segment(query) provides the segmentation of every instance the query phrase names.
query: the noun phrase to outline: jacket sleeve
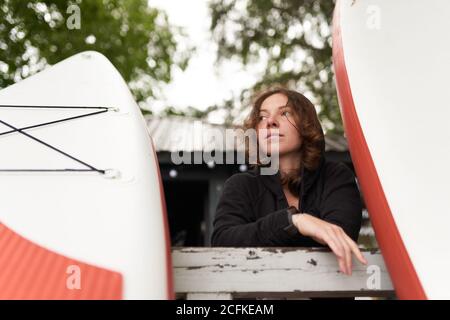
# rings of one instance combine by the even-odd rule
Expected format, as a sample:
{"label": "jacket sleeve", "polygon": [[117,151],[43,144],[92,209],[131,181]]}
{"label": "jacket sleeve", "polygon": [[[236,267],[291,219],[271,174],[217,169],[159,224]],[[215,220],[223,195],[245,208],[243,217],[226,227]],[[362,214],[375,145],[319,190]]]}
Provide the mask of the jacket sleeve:
{"label": "jacket sleeve", "polygon": [[258,199],[251,199],[250,194],[248,191],[249,185],[246,177],[237,175],[229,178],[226,182],[216,210],[216,215],[213,224],[214,228],[211,240],[212,246],[232,247],[259,246],[282,246],[290,244],[306,238],[298,232],[294,233],[285,230],[289,223],[287,208],[270,213],[256,220],[252,204]]}
{"label": "jacket sleeve", "polygon": [[360,231],[362,218],[362,204],[358,187],[353,172],[347,166],[342,163],[338,163],[327,168],[325,184],[320,208],[322,219],[330,223],[340,226],[346,233],[346,234],[356,242]]}

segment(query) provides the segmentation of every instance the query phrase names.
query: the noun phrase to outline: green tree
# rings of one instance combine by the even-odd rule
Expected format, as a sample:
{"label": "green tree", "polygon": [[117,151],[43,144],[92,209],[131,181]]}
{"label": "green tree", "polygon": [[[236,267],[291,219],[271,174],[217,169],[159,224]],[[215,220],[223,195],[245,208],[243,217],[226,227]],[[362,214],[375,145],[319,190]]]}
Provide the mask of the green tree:
{"label": "green tree", "polygon": [[[157,95],[158,83],[171,81],[171,71],[173,67],[186,68],[192,49],[179,50],[177,39],[184,37],[181,29],[170,26],[165,12],[149,7],[146,0],[30,0],[26,1],[8,0],[0,0],[0,88],[10,85],[68,57],[85,50],[96,50],[108,57],[129,84],[137,101],[141,102],[148,98]],[[76,26],[78,16],[80,24]]]}
{"label": "green tree", "polygon": [[[342,133],[343,129],[333,77],[331,39],[331,24],[334,1],[326,0],[211,0],[210,4],[211,22],[211,29],[214,39],[218,45],[218,60],[222,61],[226,59],[237,58],[245,65],[256,63],[265,63],[264,73],[260,81],[251,88],[245,89],[237,100],[242,105],[248,105],[250,97],[256,92],[274,84],[280,84],[300,91],[310,97],[318,108],[320,118],[327,132]],[[226,104],[226,109],[232,113],[231,104],[229,100]]]}
{"label": "green tree", "polygon": [[172,106],[169,106],[160,112],[159,116],[177,116],[193,118],[198,119],[206,119],[210,113],[217,110],[219,108],[216,106],[211,106],[209,107],[205,109],[207,110],[200,110],[194,107],[190,106],[188,106],[182,110],[178,108],[176,108]]}

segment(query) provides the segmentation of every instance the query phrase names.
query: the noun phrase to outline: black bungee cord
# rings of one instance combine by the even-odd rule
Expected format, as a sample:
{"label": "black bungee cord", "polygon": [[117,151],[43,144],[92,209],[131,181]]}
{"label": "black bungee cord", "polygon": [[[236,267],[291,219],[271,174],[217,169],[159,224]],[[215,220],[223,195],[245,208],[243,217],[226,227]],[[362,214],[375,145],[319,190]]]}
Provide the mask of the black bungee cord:
{"label": "black bungee cord", "polygon": [[49,144],[42,140],[37,138],[30,134],[25,132],[25,130],[63,122],[71,120],[95,115],[107,112],[114,108],[102,107],[76,106],[59,106],[15,105],[0,105],[0,108],[11,108],[34,109],[82,109],[99,110],[85,114],[56,120],[25,127],[18,128],[0,119],[0,123],[11,129],[0,133],[1,136],[17,132],[61,154],[87,167],[89,169],[73,169],[69,168],[61,169],[0,169],[0,172],[96,172],[101,174],[105,174],[106,170],[99,169],[69,154],[54,146]]}

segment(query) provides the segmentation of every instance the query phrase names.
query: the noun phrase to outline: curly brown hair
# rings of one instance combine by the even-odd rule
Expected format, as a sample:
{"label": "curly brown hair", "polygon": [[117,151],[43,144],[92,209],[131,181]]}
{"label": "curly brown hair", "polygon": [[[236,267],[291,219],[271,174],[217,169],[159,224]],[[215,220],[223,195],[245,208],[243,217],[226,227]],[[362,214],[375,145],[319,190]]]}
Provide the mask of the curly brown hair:
{"label": "curly brown hair", "polygon": [[[301,164],[307,169],[312,170],[316,169],[319,164],[320,158],[323,151],[324,143],[324,134],[314,105],[305,96],[298,92],[281,87],[275,87],[275,88],[267,90],[259,94],[254,101],[252,109],[248,117],[244,123],[244,129],[256,129],[258,122],[260,109],[263,102],[270,96],[277,94],[282,94],[288,98],[287,104],[293,109],[295,122],[300,134],[301,144],[299,151],[301,155]],[[295,172],[288,175],[282,175],[282,184],[288,184],[290,191],[294,193],[301,179],[300,172]]]}

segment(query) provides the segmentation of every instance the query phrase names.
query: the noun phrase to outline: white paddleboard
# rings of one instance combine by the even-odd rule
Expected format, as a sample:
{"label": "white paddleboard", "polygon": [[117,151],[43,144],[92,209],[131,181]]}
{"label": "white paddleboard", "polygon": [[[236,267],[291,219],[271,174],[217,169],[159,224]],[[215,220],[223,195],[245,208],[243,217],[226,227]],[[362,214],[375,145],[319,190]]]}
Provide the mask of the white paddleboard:
{"label": "white paddleboard", "polygon": [[402,299],[450,299],[450,280],[446,274],[450,267],[450,220],[449,209],[450,151],[448,145],[450,134],[448,123],[450,116],[448,86],[450,43],[448,32],[450,28],[450,2],[446,0],[425,1],[398,0],[394,1],[378,0],[339,0],[336,5],[333,25],[333,55],[339,99],[350,150],[379,244],[385,260],[398,297]]}
{"label": "white paddleboard", "polygon": [[169,235],[166,220],[164,199],[157,159],[143,117],[126,84],[118,72],[104,56],[95,52],[84,52],[63,61],[36,75],[0,91],[0,195],[0,289],[0,298],[7,299],[162,299],[173,298]]}

